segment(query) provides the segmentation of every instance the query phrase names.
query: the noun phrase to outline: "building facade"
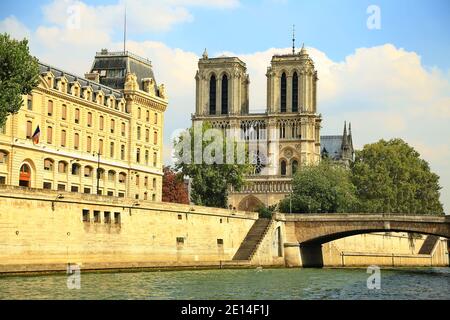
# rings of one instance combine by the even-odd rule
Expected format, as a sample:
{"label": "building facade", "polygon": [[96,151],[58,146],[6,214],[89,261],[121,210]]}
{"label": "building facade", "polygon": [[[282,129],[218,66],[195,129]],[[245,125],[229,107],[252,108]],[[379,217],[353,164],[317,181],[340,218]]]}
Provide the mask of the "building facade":
{"label": "building facade", "polygon": [[267,107],[264,113],[249,113],[249,78],[245,63],[236,57],[227,57],[209,58],[206,50],[199,62],[196,77],[196,111],[192,118],[193,123],[204,121],[210,122],[214,128],[220,129],[238,139],[257,145],[256,150],[255,172],[246,178],[248,183],[241,191],[230,189],[229,205],[240,210],[254,210],[263,205],[267,206],[277,203],[292,191],[291,183],[293,174],[303,166],[318,163],[321,158],[320,140],[321,116],[317,111],[317,72],[306,50],[303,48],[297,53],[273,56],[271,63],[267,70]]}
{"label": "building facade", "polygon": [[164,115],[168,102],[163,85],[157,86],[150,61],[126,52],[111,53],[104,50],[96,55],[92,68],[83,78],[42,63],[39,64],[40,70],[39,84],[29,96],[24,96],[24,104],[17,114],[9,116],[5,126],[0,129],[0,184],[6,184],[25,187],[77,192],[146,200],[161,201],[162,177],[162,150]]}

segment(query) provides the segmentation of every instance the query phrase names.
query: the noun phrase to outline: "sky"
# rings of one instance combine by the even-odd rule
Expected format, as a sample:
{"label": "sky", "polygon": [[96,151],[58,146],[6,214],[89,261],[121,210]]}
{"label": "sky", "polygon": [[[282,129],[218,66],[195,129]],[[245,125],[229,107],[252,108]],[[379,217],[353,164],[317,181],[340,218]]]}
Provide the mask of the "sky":
{"label": "sky", "polygon": [[165,115],[164,144],[164,157],[166,164],[171,162],[171,137],[176,130],[190,126],[191,115],[195,110],[195,76],[198,60],[206,47],[210,57],[226,54],[239,57],[246,63],[250,77],[250,110],[265,109],[266,94],[265,73],[273,54],[290,52],[292,44],[292,25],[295,24],[297,48],[304,43],[318,70],[318,110],[323,116],[322,134],[342,134],[344,121],[351,121],[355,148],[359,149],[380,139],[402,138],[417,150],[430,165],[432,171],[440,175],[441,197],[446,213],[450,212],[450,0],[345,1],[303,0],[88,0],[81,1],[66,0],[8,1],[0,0],[0,32],[9,32],[13,37],[30,39],[30,52],[44,62],[82,76],[90,69],[95,53],[103,48],[111,50],[123,50],[123,25],[125,5],[127,9],[127,49],[151,60],[157,82],[165,84],[170,103]]}

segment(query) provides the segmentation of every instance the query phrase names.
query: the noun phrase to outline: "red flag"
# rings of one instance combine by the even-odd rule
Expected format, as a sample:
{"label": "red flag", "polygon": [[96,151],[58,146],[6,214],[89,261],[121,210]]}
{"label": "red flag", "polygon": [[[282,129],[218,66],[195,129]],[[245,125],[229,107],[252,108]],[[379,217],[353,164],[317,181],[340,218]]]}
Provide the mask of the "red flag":
{"label": "red flag", "polygon": [[40,133],[40,129],[39,124],[38,126],[34,133],[32,137],[33,144],[38,144],[39,142]]}

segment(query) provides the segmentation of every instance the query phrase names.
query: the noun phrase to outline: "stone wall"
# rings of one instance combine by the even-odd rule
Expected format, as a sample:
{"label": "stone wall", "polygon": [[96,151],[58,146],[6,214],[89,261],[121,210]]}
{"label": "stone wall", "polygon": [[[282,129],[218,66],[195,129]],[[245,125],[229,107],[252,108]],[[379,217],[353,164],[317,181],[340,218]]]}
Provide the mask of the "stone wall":
{"label": "stone wall", "polygon": [[[174,204],[148,202],[62,192],[54,192],[30,189],[26,190],[14,187],[0,187],[0,272],[46,270],[65,270],[68,263],[81,264],[81,268],[90,269],[123,267],[186,266],[219,265],[224,260],[231,260],[249,230],[257,218],[257,214],[251,213]],[[89,212],[89,221],[83,222],[83,210],[86,218]]]}

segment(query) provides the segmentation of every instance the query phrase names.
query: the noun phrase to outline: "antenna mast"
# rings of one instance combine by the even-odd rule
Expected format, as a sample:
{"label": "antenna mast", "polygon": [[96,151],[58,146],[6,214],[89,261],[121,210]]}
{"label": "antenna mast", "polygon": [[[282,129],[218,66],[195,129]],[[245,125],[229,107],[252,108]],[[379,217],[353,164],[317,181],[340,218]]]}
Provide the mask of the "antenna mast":
{"label": "antenna mast", "polygon": [[124,22],[124,55],[126,52],[126,40],[127,24],[127,18],[126,7],[126,3],[125,5]]}
{"label": "antenna mast", "polygon": [[292,43],[293,41],[292,53],[295,54],[295,23],[293,26],[293,34]]}

